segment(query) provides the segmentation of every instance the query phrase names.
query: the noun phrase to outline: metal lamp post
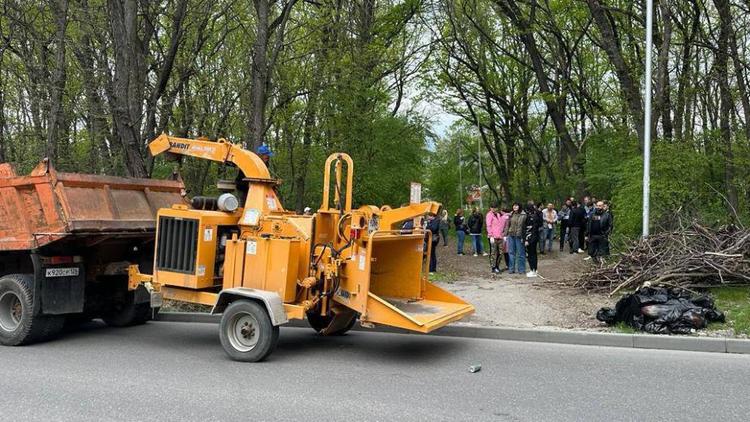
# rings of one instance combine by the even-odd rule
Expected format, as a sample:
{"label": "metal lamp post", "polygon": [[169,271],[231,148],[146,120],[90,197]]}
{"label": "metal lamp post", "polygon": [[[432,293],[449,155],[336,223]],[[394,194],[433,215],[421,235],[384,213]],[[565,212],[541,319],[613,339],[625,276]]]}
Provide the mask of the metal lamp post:
{"label": "metal lamp post", "polygon": [[646,44],[645,48],[646,52],[645,85],[644,99],[645,103],[643,132],[644,136],[643,190],[642,235],[645,239],[649,234],[650,194],[650,167],[651,133],[651,86],[652,80],[651,76],[652,70],[652,36],[653,14],[653,0],[647,0],[646,5]]}

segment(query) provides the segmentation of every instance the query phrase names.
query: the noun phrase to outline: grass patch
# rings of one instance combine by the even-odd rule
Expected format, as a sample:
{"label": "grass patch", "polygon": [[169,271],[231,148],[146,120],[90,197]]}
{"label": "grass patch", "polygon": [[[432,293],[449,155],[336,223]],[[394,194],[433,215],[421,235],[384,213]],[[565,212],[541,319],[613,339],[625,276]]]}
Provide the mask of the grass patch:
{"label": "grass patch", "polygon": [[614,330],[619,333],[626,334],[634,334],[638,332],[637,330],[623,322],[621,322],[613,326]]}
{"label": "grass patch", "polygon": [[457,278],[456,273],[450,272],[437,272],[429,274],[429,282],[441,282],[450,283],[454,282]]}
{"label": "grass patch", "polygon": [[741,334],[750,335],[750,288],[746,287],[721,287],[712,289],[710,291],[715,300],[717,308],[725,313],[727,322],[724,324],[711,324],[710,328],[715,329],[722,329],[732,327],[736,334]]}

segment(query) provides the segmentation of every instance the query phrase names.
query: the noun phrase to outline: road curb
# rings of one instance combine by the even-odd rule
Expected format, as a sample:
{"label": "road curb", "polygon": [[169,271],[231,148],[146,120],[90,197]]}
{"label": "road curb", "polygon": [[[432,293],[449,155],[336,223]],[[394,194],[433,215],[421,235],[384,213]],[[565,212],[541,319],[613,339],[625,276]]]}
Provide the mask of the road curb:
{"label": "road curb", "polygon": [[[750,354],[750,340],[723,338],[684,336],[609,333],[563,330],[554,330],[499,327],[488,327],[469,324],[454,324],[435,331],[427,335],[454,337],[548,343],[612,347],[721,353]],[[221,316],[202,313],[162,312],[157,315],[157,321],[204,323],[219,323]],[[387,327],[378,327],[371,329],[355,326],[354,331],[406,334],[414,334],[409,331]],[[285,326],[296,327],[309,327],[306,321],[292,320]]]}

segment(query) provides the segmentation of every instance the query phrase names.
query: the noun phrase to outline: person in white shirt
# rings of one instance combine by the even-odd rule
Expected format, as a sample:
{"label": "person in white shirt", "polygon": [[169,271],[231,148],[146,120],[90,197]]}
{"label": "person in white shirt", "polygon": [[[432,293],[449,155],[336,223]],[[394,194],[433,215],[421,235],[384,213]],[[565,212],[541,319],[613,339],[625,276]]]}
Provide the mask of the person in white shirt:
{"label": "person in white shirt", "polygon": [[543,216],[543,230],[542,248],[546,247],[548,252],[552,252],[553,241],[555,232],[555,228],[558,220],[558,215],[552,203],[549,203],[546,209],[542,212]]}

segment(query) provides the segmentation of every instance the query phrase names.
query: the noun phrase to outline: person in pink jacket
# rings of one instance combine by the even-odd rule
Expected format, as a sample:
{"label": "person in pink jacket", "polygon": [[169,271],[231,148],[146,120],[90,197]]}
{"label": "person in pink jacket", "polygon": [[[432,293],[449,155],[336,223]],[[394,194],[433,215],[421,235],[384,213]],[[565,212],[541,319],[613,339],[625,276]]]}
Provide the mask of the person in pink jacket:
{"label": "person in pink jacket", "polygon": [[490,210],[486,216],[486,228],[490,245],[490,259],[491,271],[494,273],[501,273],[500,265],[502,257],[504,256],[505,249],[504,245],[505,241],[504,233],[509,219],[509,214],[501,212],[501,210],[496,202],[491,205]]}

